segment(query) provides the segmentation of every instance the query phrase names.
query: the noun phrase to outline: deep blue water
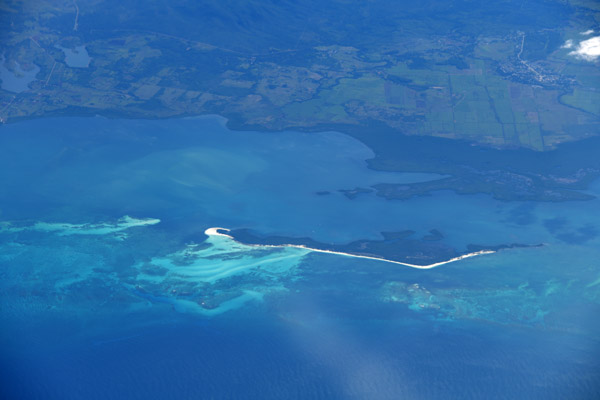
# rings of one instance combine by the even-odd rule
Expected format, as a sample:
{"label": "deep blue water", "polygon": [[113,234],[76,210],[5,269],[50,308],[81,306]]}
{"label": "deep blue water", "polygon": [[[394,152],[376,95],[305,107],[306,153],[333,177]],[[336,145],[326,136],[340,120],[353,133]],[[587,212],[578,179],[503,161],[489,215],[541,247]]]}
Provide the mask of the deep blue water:
{"label": "deep blue water", "polygon": [[[192,119],[150,121],[62,118],[31,121],[0,127],[0,327],[1,397],[25,399],[160,399],[303,398],[409,399],[522,398],[591,399],[600,397],[600,237],[599,201],[556,203],[500,202],[484,195],[460,196],[448,191],[405,201],[389,201],[369,193],[350,200],[338,191],[385,182],[413,182],[439,178],[432,174],[394,174],[369,170],[365,163],[374,154],[358,141],[339,133],[270,133],[229,131],[218,116]],[[224,238],[206,240],[202,232],[212,226],[250,228],[267,235],[307,236],[319,241],[341,243],[361,239],[378,239],[381,231],[413,230],[420,236],[435,228],[444,234],[444,243],[463,251],[469,243],[546,243],[543,247],[511,249],[423,271],[380,262],[288,249],[249,248]],[[587,192],[600,196],[598,181]]]}

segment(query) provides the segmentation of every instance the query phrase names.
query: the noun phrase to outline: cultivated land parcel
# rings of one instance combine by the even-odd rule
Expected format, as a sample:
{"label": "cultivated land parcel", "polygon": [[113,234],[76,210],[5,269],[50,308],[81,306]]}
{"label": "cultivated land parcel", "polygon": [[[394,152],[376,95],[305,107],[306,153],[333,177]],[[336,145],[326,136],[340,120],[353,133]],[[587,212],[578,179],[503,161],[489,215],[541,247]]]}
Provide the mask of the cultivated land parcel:
{"label": "cultivated land parcel", "polygon": [[[345,6],[342,2],[281,4],[250,3],[237,7],[221,2],[203,4],[203,13],[194,19],[194,2],[153,2],[77,1],[58,6],[52,2],[5,2],[2,8],[5,68],[18,75],[20,69],[41,68],[27,90],[20,93],[1,92],[0,118],[5,121],[56,114],[94,114],[149,118],[213,114],[224,115],[240,124],[263,130],[302,129],[355,126],[367,129],[371,120],[402,134],[436,136],[467,140],[503,147],[525,147],[537,150],[551,149],[560,142],[580,139],[596,134],[600,116],[599,71],[597,63],[574,58],[562,43],[581,40],[580,32],[598,23],[598,7],[592,2],[553,2],[537,1],[509,12],[511,1],[479,5],[457,2],[428,1],[421,7],[404,4],[393,9],[378,4]],[[87,68],[68,67],[62,47],[69,49],[84,45],[92,60]],[[528,32],[517,30],[514,24],[528,20]],[[146,10],[135,15],[124,12],[131,7]],[[430,13],[429,8],[439,8],[439,13]],[[317,19],[311,7],[318,7]]]}

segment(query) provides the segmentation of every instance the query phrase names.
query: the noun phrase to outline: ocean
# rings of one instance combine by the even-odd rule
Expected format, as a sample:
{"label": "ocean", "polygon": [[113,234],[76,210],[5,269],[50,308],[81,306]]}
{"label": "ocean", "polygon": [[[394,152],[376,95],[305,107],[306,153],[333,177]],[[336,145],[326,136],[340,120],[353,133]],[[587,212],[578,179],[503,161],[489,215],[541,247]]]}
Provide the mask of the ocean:
{"label": "ocean", "polygon": [[[366,167],[374,152],[343,133],[251,132],[229,130],[223,117],[210,116],[156,121],[95,118],[56,118],[25,121],[0,127],[0,241],[1,398],[28,399],[308,399],[426,399],[505,398],[600,399],[600,200],[569,202],[503,202],[486,195],[460,195],[447,190],[399,202],[365,192],[351,199],[342,192],[381,183],[409,183],[440,179],[439,174],[379,172]],[[514,243],[533,246],[510,248],[425,270],[302,249],[242,245],[229,238],[203,235],[208,227],[247,228],[266,236],[308,237],[322,243],[341,244],[363,239],[379,240],[382,232],[412,231],[413,237],[423,237],[434,229],[444,234],[441,243],[464,253],[471,244],[493,246]],[[600,197],[600,182],[594,182],[585,192]]]}

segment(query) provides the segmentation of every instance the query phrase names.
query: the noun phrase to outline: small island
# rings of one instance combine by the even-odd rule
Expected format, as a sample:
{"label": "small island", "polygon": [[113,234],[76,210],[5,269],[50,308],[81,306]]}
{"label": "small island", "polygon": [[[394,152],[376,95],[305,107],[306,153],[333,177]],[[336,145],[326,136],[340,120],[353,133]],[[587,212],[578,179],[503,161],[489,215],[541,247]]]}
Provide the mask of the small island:
{"label": "small island", "polygon": [[410,267],[418,269],[430,269],[453,262],[476,256],[495,253],[500,250],[517,247],[537,247],[542,245],[508,244],[489,246],[485,246],[470,244],[467,252],[459,252],[448,246],[437,243],[432,243],[431,239],[425,238],[421,240],[408,239],[402,234],[394,235],[388,232],[384,236],[384,240],[360,240],[345,244],[322,243],[309,238],[295,238],[280,236],[273,236],[261,237],[246,229],[237,229],[233,230],[219,227],[205,229],[205,235],[215,237],[224,237],[249,246],[257,246],[269,248],[282,248],[289,247],[305,249],[312,252],[325,253],[386,262]]}

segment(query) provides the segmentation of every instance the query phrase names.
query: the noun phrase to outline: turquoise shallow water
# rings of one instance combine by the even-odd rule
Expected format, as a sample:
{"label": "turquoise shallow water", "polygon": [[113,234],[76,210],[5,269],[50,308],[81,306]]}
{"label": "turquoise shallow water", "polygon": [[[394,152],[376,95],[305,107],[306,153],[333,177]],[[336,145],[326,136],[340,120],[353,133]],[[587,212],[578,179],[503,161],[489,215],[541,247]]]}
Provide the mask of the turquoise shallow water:
{"label": "turquoise shallow water", "polygon": [[[39,398],[399,398],[593,398],[599,394],[600,228],[599,200],[573,203],[500,202],[484,195],[461,196],[449,191],[403,201],[389,201],[367,192],[351,200],[338,191],[385,182],[415,182],[440,178],[433,174],[386,173],[369,170],[365,163],[374,154],[358,141],[339,133],[270,133],[229,131],[218,116],[191,119],[147,121],[65,118],[31,121],[0,127],[0,236],[2,359],[4,397]],[[265,235],[304,236],[330,244],[381,238],[380,231],[414,230],[419,238],[435,228],[444,234],[443,243],[464,252],[468,244],[545,243],[542,247],[509,249],[424,271],[386,263],[294,249],[248,247],[224,237],[206,237],[203,230],[213,227],[250,228]],[[587,192],[600,196],[598,181]]]}

